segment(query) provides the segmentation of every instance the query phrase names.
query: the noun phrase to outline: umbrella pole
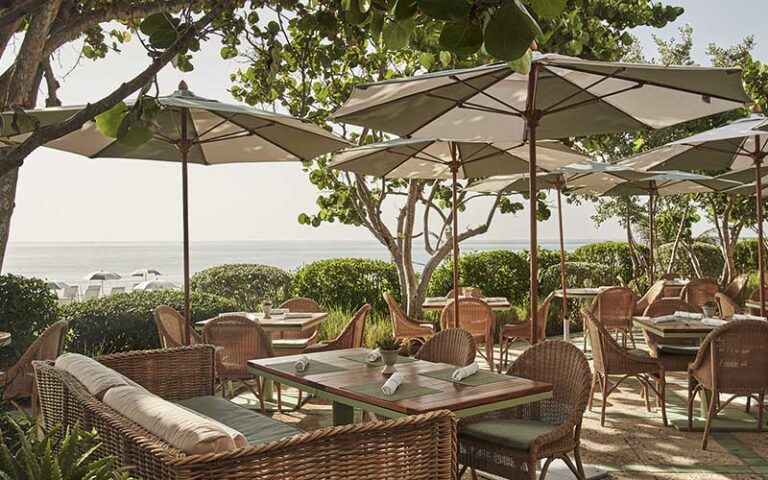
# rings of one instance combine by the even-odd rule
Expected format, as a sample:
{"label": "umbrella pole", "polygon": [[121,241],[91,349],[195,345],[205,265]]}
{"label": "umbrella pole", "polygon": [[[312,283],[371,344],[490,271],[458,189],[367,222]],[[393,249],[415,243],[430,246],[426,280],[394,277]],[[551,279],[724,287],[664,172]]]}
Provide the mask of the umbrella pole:
{"label": "umbrella pole", "polygon": [[180,128],[181,138],[178,144],[181,156],[182,164],[182,186],[183,228],[183,263],[184,285],[184,336],[186,345],[191,345],[190,319],[191,317],[190,308],[190,289],[189,234],[188,178],[188,156],[191,145],[191,142],[188,137],[188,126],[187,121],[188,113],[188,109],[181,108]]}
{"label": "umbrella pole", "polygon": [[530,334],[531,344],[537,343],[538,303],[538,273],[537,208],[537,181],[536,174],[537,170],[536,153],[536,129],[541,115],[540,111],[535,110],[535,100],[538,76],[538,64],[533,64],[529,73],[526,109],[523,116],[526,122],[529,150],[529,206],[530,210],[529,221],[530,253],[530,304],[531,308],[530,317],[531,330]]}
{"label": "umbrella pole", "polygon": [[763,223],[762,200],[762,179],[761,166],[764,156],[761,150],[760,143],[760,137],[758,134],[755,138],[755,145],[756,149],[753,157],[755,168],[757,228],[758,232],[758,259],[759,281],[760,316],[765,316],[765,264],[763,238]]}
{"label": "umbrella pole", "polygon": [[449,146],[452,159],[450,166],[452,177],[452,226],[453,232],[452,236],[453,258],[453,269],[454,297],[453,301],[454,309],[454,327],[459,327],[459,299],[460,295],[459,276],[459,268],[458,223],[457,214],[458,216],[457,199],[457,182],[458,170],[460,166],[456,149],[456,145],[450,141]]}
{"label": "umbrella pole", "polygon": [[649,188],[649,241],[650,253],[649,276],[650,282],[652,285],[655,281],[654,254],[654,233],[655,228],[654,215],[654,187]]}
{"label": "umbrella pole", "polygon": [[[567,300],[566,272],[565,265],[564,235],[563,232],[562,204],[561,197],[562,183],[559,179],[555,184],[557,192],[557,200],[558,214],[559,230],[560,252],[561,279],[562,295],[562,306],[564,322],[567,322],[568,307]],[[564,327],[564,332],[567,332],[566,327]]]}

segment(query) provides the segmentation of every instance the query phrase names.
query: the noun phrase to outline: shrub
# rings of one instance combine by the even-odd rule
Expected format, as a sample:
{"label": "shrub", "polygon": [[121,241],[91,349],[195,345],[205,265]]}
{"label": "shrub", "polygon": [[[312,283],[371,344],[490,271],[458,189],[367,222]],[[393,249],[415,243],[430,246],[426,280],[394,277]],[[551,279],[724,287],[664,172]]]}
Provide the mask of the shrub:
{"label": "shrub", "polygon": [[0,276],[0,330],[13,333],[13,340],[10,346],[0,349],[0,365],[6,366],[15,362],[31,344],[36,336],[57,320],[57,299],[55,294],[50,291],[43,280],[7,274]]}
{"label": "shrub", "polygon": [[[712,244],[701,242],[696,242],[692,244],[692,249],[698,260],[704,277],[712,278],[716,280],[721,276],[723,270],[724,262],[721,249],[717,246]],[[675,261],[673,265],[672,272],[678,273],[684,277],[693,278],[697,276],[694,271],[688,253],[683,249],[679,249]],[[666,271],[671,253],[672,245],[666,244],[658,247],[657,274]]]}
{"label": "shrub", "polygon": [[263,300],[269,300],[274,304],[278,304],[287,298],[291,290],[291,278],[289,273],[276,267],[256,264],[229,264],[212,267],[194,274],[191,279],[191,286],[192,290],[224,297],[230,299],[237,303],[242,310],[256,311]]}
{"label": "shrub", "polygon": [[734,257],[735,263],[738,273],[746,273],[758,270],[757,239],[753,238],[744,240],[738,242],[734,251]]}
{"label": "shrub", "polygon": [[[575,249],[571,256],[574,261],[579,262],[586,262],[611,267],[615,273],[627,281],[633,279],[632,259],[629,246],[626,242],[607,241],[583,245]],[[604,284],[615,284],[615,279],[608,280],[604,278],[601,282]]]}
{"label": "shrub", "polygon": [[387,291],[398,297],[400,289],[397,273],[394,266],[390,263],[378,260],[346,258],[322,260],[306,264],[295,273],[293,280],[293,295],[312,298],[327,308],[336,307],[352,311],[365,303],[370,303],[375,311],[387,311],[386,305],[382,297],[382,292]]}
{"label": "shrub", "polygon": [[[523,304],[528,297],[530,288],[529,275],[530,268],[527,260],[516,252],[505,250],[494,250],[468,253],[460,256],[459,261],[459,272],[460,284],[464,286],[474,286],[480,288],[486,296],[499,296],[508,297],[511,304]],[[428,291],[428,295],[439,296],[447,294],[453,287],[453,268],[452,261],[447,260],[436,269],[431,278]]]}
{"label": "shrub", "polygon": [[[554,250],[539,248],[538,253],[538,263],[539,279],[543,271],[544,271],[553,265],[559,264],[560,260],[560,250]],[[518,253],[529,265],[530,262],[529,250],[523,250]],[[571,254],[566,251],[565,260],[567,261],[571,260]]]}
{"label": "shrub", "polygon": [[[179,311],[183,310],[183,292],[171,291],[137,292],[117,294],[61,307],[60,317],[70,322],[71,332],[68,350],[91,355],[133,350],[159,348],[159,341],[153,314],[154,309],[160,305],[169,305]],[[205,293],[193,292],[191,296],[191,320],[195,322],[213,317],[221,313],[239,310],[238,305],[231,300]]]}

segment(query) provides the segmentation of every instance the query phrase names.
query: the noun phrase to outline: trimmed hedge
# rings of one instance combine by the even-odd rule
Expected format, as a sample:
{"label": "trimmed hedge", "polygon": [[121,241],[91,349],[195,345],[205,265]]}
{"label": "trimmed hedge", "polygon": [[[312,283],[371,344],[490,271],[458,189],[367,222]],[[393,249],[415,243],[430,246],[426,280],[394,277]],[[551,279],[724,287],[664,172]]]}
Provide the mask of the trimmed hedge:
{"label": "trimmed hedge", "polygon": [[735,264],[739,274],[752,272],[758,270],[758,259],[757,250],[758,242],[756,238],[749,239],[743,240],[737,243],[734,253]]}
{"label": "trimmed hedge", "polygon": [[[633,279],[632,260],[629,246],[626,242],[607,241],[597,243],[582,245],[575,249],[570,258],[576,262],[584,262],[602,265],[612,268],[615,273],[614,278],[617,274],[627,281]],[[617,283],[613,277],[608,284],[612,284]],[[605,279],[601,282],[606,283]]]}
{"label": "trimmed hedge", "polygon": [[388,311],[382,296],[382,292],[389,291],[398,298],[400,290],[398,276],[393,264],[379,260],[347,258],[336,258],[317,261],[303,265],[293,276],[293,295],[312,298],[327,308],[334,307],[341,309],[354,310],[364,303],[370,303],[375,311]]}
{"label": "trimmed hedge", "polygon": [[57,299],[55,294],[48,289],[44,281],[39,279],[8,274],[0,276],[0,331],[12,332],[12,344],[0,350],[0,366],[9,366],[17,360],[31,344],[40,333],[57,320]]}
{"label": "trimmed hedge", "polygon": [[291,277],[289,273],[276,267],[257,264],[227,264],[210,268],[194,274],[191,279],[191,290],[215,295],[227,298],[237,303],[242,310],[257,311],[262,300],[268,299],[274,304],[278,304],[289,297],[291,289]]}
{"label": "trimmed hedge", "polygon": [[[703,276],[717,280],[721,276],[724,265],[724,259],[720,247],[712,244],[701,242],[697,242],[692,245],[694,253],[698,259],[701,267]],[[672,271],[688,278],[696,278],[696,275],[691,264],[689,256],[685,250],[679,249],[678,253],[674,262]],[[666,244],[658,247],[657,272],[665,272],[671,252],[672,244]]]}
{"label": "trimmed hedge", "polygon": [[[145,292],[139,291],[113,295],[84,302],[74,303],[61,308],[59,317],[70,322],[71,333],[67,350],[91,355],[136,350],[159,348],[159,341],[153,314],[154,309],[160,305],[168,305],[181,312],[183,308],[183,292],[166,291]],[[206,293],[192,292],[191,299],[192,322],[211,318],[221,313],[241,310],[239,306],[231,300]]]}

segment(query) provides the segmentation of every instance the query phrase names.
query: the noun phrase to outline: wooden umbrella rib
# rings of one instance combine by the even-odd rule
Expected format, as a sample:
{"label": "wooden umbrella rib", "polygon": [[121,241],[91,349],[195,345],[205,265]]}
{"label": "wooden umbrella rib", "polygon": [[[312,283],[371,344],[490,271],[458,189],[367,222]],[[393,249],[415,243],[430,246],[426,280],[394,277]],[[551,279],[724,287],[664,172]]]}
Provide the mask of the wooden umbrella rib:
{"label": "wooden umbrella rib", "polygon": [[[458,76],[453,75],[448,77],[454,81],[474,90],[478,95],[482,95],[508,108],[520,116],[522,116],[524,112],[508,103],[491,94],[487,92],[487,87],[484,89],[480,89],[457,77]],[[500,82],[503,78],[507,78],[509,76],[506,76],[499,80]]]}
{"label": "wooden umbrella rib", "polygon": [[[245,126],[235,120],[228,120],[233,124],[251,133],[252,135],[257,136],[267,142],[297,158],[303,160],[310,160],[298,154],[290,149],[276,143],[272,140],[265,137],[257,133],[256,130]],[[209,111],[217,116],[222,117],[218,112],[211,110]]]}
{"label": "wooden umbrella rib", "polygon": [[[603,82],[609,80],[607,79],[615,78],[615,74],[625,69],[625,67],[619,67],[614,74],[608,75],[603,76],[589,85],[583,88],[579,87],[577,91],[567,96],[542,110],[543,114],[548,112],[578,95],[583,92],[592,95],[589,91],[589,89],[593,88]],[[559,78],[563,78],[553,72],[551,72]]]}
{"label": "wooden umbrella rib", "polygon": [[550,115],[578,108],[593,103],[599,103],[603,102],[611,106],[634,119],[636,121],[648,127],[648,125],[640,121],[635,117],[625,112],[617,106],[609,102],[605,102],[605,99],[644,87],[643,84],[637,84],[602,95],[596,95],[568,80],[563,77],[558,77],[565,81],[576,86],[582,90],[578,93],[585,93],[591,97],[591,98],[584,100],[558,108],[547,109],[542,111],[542,115]]}

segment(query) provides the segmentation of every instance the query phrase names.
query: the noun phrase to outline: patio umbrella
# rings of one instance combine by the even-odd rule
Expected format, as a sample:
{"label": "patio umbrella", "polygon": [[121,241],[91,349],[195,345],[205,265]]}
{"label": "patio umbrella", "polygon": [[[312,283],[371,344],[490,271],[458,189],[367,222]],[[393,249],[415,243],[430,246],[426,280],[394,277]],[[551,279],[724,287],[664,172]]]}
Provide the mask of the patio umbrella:
{"label": "patio umbrella", "polygon": [[108,280],[116,280],[122,278],[120,275],[114,272],[110,272],[101,270],[99,271],[95,271],[88,274],[84,277],[84,280],[93,281],[100,281],[102,292],[104,288],[104,282]]}
{"label": "patio umbrella", "polygon": [[47,281],[46,283],[46,287],[51,290],[62,290],[70,286],[66,283],[61,281]]}
{"label": "patio umbrella", "polygon": [[[406,136],[502,141],[523,140],[529,144],[530,173],[537,171],[536,140],[542,138],[557,138],[664,127],[740,107],[750,101],[743,88],[739,69],[598,62],[552,54],[534,52],[529,74],[516,73],[503,62],[475,68],[443,71],[409,78],[357,85],[346,103],[332,116],[336,120]],[[536,341],[537,277],[536,195],[530,195],[530,222],[532,341]],[[530,191],[537,192],[536,175],[529,175]]]}
{"label": "patio umbrella", "polygon": [[[497,174],[510,174],[528,171],[530,151],[523,142],[463,142],[432,138],[428,139],[400,139],[348,149],[337,153],[329,167],[334,169],[387,178],[428,179],[451,179],[452,193],[452,219],[453,275],[454,291],[458,292],[459,285],[458,272],[458,232],[457,183],[459,179],[477,178]],[[585,156],[557,142],[546,141],[539,144],[540,156],[539,169],[552,169],[582,160]],[[459,317],[459,303],[454,301],[455,319]]]}
{"label": "patio umbrella", "polygon": [[[766,119],[756,107],[753,115],[695,135],[675,141],[645,153],[628,158],[620,163],[635,168],[645,170],[677,170],[720,171],[725,170],[744,171],[718,177],[740,180],[744,180],[750,175],[754,181],[756,200],[758,240],[758,264],[760,283],[765,285],[765,255],[763,246],[762,177],[762,164],[768,152],[768,134],[762,131],[766,126]],[[765,316],[765,294],[761,288],[760,293],[761,315]]]}
{"label": "patio umbrella", "polygon": [[[138,146],[130,146],[100,133],[94,122],[87,123],[79,130],[49,143],[44,146],[90,157],[123,158],[180,162],[182,175],[184,298],[185,334],[189,339],[189,275],[189,236],[187,163],[210,165],[231,163],[305,161],[349,145],[344,140],[306,120],[264,111],[242,105],[228,104],[196,96],[188,88],[185,82],[181,82],[177,91],[171,95],[157,98],[161,110],[155,121],[152,139]],[[25,112],[44,124],[58,121],[71,115],[83,107],[58,107]],[[12,113],[2,114],[4,129],[5,143],[12,144],[23,140],[29,134],[15,135],[10,131]]]}
{"label": "patio umbrella", "polygon": [[172,290],[177,290],[179,287],[175,284],[169,281],[155,279],[140,283],[133,287],[133,290],[144,291]]}
{"label": "patio umbrella", "polygon": [[130,275],[133,277],[143,277],[145,281],[147,280],[149,275],[159,276],[162,273],[157,270],[149,268],[138,269],[133,271]]}

